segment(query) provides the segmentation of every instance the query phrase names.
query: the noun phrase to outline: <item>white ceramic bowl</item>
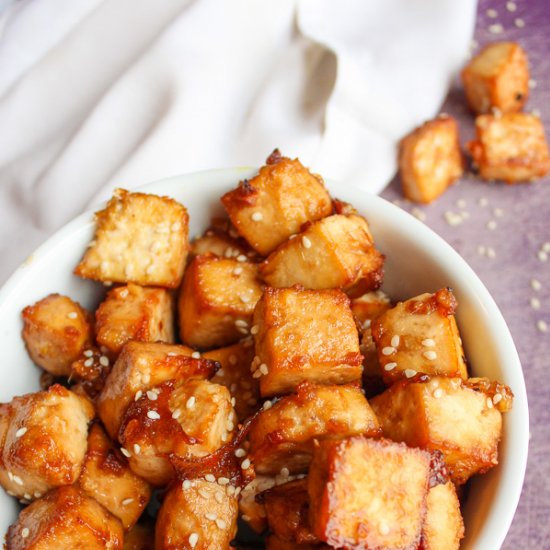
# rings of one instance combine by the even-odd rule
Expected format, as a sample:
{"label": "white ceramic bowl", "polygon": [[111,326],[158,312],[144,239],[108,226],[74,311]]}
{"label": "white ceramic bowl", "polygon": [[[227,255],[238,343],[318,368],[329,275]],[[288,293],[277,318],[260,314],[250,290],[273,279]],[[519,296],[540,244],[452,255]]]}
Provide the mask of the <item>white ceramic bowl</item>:
{"label": "white ceramic bowl", "polygon": [[[496,379],[510,386],[515,394],[514,409],[504,417],[504,436],[500,446],[500,464],[488,474],[477,478],[473,481],[465,509],[466,538],[462,548],[485,550],[500,549],[513,517],[522,487],[527,457],[529,432],[527,400],[521,365],[509,331],[501,314],[485,287],[467,264],[449,245],[416,219],[385,200],[349,186],[328,182],[327,186],[332,195],[353,204],[369,221],[377,246],[386,256],[384,289],[394,298],[405,298],[446,286],[451,286],[459,302],[457,319],[467,355],[475,375]],[[9,401],[15,395],[37,390],[39,374],[27,355],[20,334],[22,328],[20,313],[23,307],[53,292],[64,293],[89,308],[94,308],[103,292],[101,285],[78,278],[71,273],[93,235],[93,214],[90,210],[73,220],[42,245],[14,274],[0,291],[0,336],[1,340],[0,401]],[[222,212],[219,196],[256,171],[250,168],[211,171],[181,176],[149,184],[140,189],[146,192],[171,196],[185,205],[189,209],[192,236],[199,234],[207,225],[212,215]],[[13,499],[0,491],[0,535],[15,520],[18,508]]]}

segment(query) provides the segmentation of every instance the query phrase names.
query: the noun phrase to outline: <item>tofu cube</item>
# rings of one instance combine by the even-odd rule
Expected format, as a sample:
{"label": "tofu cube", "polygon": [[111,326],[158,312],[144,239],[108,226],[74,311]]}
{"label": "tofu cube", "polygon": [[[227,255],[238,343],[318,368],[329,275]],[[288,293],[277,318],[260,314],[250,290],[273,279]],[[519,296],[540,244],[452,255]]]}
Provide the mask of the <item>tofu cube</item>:
{"label": "tofu cube", "polygon": [[143,286],[157,286],[171,288],[177,288],[180,284],[189,247],[188,240],[188,213],[182,205],[170,198],[141,193],[132,193],[122,189],[117,189],[105,209],[96,213],[96,230],[95,235],[79,265],[75,269],[75,274],[82,277],[99,281],[124,283],[133,282]]}
{"label": "tofu cube", "polygon": [[55,376],[68,376],[71,371],[71,365],[91,342],[92,337],[91,316],[80,305],[69,298],[58,294],[51,294],[34,304],[26,307],[22,312],[23,324],[22,336],[30,356],[33,362]]}
{"label": "tofu cube", "polygon": [[292,160],[282,156],[276,149],[253,179],[242,181],[237,188],[225,194],[221,199],[222,203],[239,234],[262,256],[266,256],[292,235],[299,232],[302,224],[320,219],[333,213],[331,199],[320,177],[312,174],[296,159]]}
{"label": "tofu cube", "polygon": [[272,287],[290,287],[297,284],[309,289],[341,288],[351,296],[358,296],[368,291],[377,289],[382,284],[384,256],[376,249],[366,220],[358,215],[334,215],[312,223],[302,232],[282,244],[261,264],[260,272],[264,280]]}
{"label": "tofu cube", "polygon": [[467,371],[460,337],[454,316],[457,305],[456,300],[449,289],[442,289],[433,294],[426,293],[397,304],[372,323],[372,333],[376,346],[384,380],[388,385],[398,380],[411,378],[420,373],[432,375],[458,376],[467,379]]}
{"label": "tofu cube", "polygon": [[478,114],[490,113],[494,108],[504,113],[521,111],[529,95],[529,72],[527,55],[520,45],[514,42],[496,42],[487,45],[469,62],[462,72],[462,78],[467,100],[471,109]]}
{"label": "tofu cube", "polygon": [[89,550],[122,549],[124,535],[121,523],[95,500],[89,497],[81,490],[75,486],[67,486],[53,490],[21,511],[17,521],[8,530],[6,537],[8,550],[35,550],[84,549]]}
{"label": "tofu cube", "polygon": [[305,290],[299,287],[284,289],[276,289],[267,287],[254,312],[255,351],[258,358],[255,363],[253,376],[260,379],[260,389],[263,397],[293,392],[300,382],[309,381],[318,384],[344,384],[360,380],[362,371],[362,358],[359,348],[359,338],[351,310],[349,298],[340,290]]}
{"label": "tofu cube", "polygon": [[186,344],[201,349],[224,346],[234,343],[248,334],[254,308],[262,293],[262,286],[258,278],[258,268],[256,264],[234,259],[219,258],[214,256],[198,256],[191,263],[186,271],[182,288],[179,295],[178,308],[181,340]]}
{"label": "tofu cube", "polygon": [[249,454],[256,471],[261,474],[278,474],[283,468],[292,474],[307,472],[315,445],[323,439],[340,438],[361,434],[377,437],[381,435],[380,426],[365,397],[358,387],[348,385],[336,386],[316,386],[306,382],[298,385],[296,394],[283,397],[270,407],[261,411],[252,423],[249,433],[250,450]]}
{"label": "tofu cube", "polygon": [[369,328],[373,320],[379,317],[393,306],[388,295],[384,292],[380,290],[376,290],[362,295],[351,300],[351,308],[358,325],[364,328]]}
{"label": "tofu cube", "polygon": [[409,200],[420,203],[430,203],[444,193],[449,186],[463,174],[463,160],[460,148],[458,126],[454,118],[446,115],[442,115],[434,119],[426,122],[401,140],[399,152],[399,168],[404,196]]}
{"label": "tofu cube", "polygon": [[497,116],[491,115],[481,115],[476,118],[476,139],[468,143],[467,147],[472,157],[473,163],[478,167],[480,177],[485,180],[501,180],[510,184],[518,182],[528,182],[544,176],[550,171],[550,158],[544,128],[540,119],[536,116],[524,113],[511,113]]}
{"label": "tofu cube", "polygon": [[452,481],[458,485],[464,484],[472,475],[486,472],[498,463],[498,445],[502,432],[502,415],[485,394],[463,386],[461,378],[433,377],[428,381],[395,384],[380,395],[369,401],[380,423],[385,436],[397,441],[403,441],[408,445],[430,450],[438,450],[443,453]]}
{"label": "tofu cube", "polygon": [[420,540],[425,515],[430,469],[430,456],[428,452],[385,440],[374,440],[360,435],[342,440],[325,440],[315,449],[308,480],[308,489],[310,500],[310,523],[313,533],[321,540],[335,547],[374,549],[416,548]]}
{"label": "tofu cube", "polygon": [[97,343],[107,349],[111,356],[116,357],[124,345],[130,340],[135,340],[145,342],[154,342],[161,341],[167,343],[174,342],[173,302],[171,293],[165,289],[159,288],[147,288],[132,283],[111,290],[96,311],[96,335]]}
{"label": "tofu cube", "polygon": [[71,364],[71,373],[69,377],[69,381],[77,384],[71,385],[71,390],[75,392],[77,387],[82,390],[84,395],[95,401],[103,389],[105,381],[111,370],[112,366],[110,359],[105,355],[95,346],[89,346],[76,361]]}
{"label": "tofu cube", "polygon": [[155,542],[154,529],[154,525],[147,523],[138,523],[127,532],[124,537],[124,545],[123,550],[153,550]]}

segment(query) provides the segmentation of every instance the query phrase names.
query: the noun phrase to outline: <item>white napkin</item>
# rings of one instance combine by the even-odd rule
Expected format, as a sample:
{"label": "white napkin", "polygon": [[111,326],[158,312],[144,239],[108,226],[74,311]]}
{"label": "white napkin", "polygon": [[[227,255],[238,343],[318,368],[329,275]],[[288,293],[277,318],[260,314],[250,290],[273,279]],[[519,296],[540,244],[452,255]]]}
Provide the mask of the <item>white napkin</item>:
{"label": "white napkin", "polygon": [[0,18],[0,276],[0,282],[49,234],[87,207],[107,197],[115,186],[132,187],[163,177],[207,168],[260,164],[276,145],[288,156],[296,156],[324,176],[348,181],[377,193],[389,182],[395,170],[396,143],[401,136],[438,111],[454,75],[466,59],[475,19],[475,0],[190,0],[29,0],[16,3]]}

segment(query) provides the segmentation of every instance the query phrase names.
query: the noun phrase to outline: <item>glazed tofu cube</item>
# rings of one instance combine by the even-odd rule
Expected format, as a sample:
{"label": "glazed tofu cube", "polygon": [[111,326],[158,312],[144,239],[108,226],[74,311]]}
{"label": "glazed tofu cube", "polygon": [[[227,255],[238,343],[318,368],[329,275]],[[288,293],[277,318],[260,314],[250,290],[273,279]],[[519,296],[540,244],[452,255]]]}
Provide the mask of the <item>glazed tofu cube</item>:
{"label": "glazed tofu cube", "polygon": [[378,357],[384,380],[388,385],[400,379],[412,378],[419,373],[433,375],[458,376],[467,379],[467,371],[460,337],[454,316],[457,305],[456,300],[449,289],[442,289],[433,294],[426,293],[400,303],[372,322],[372,333],[378,352]]}
{"label": "glazed tofu cube", "polygon": [[76,361],[71,364],[71,373],[68,380],[76,385],[70,386],[73,392],[77,386],[84,394],[94,401],[104,388],[105,381],[111,370],[112,366],[110,359],[94,346],[89,346]]}
{"label": "glazed tofu cube", "polygon": [[202,349],[222,346],[234,343],[248,334],[254,308],[262,293],[262,287],[258,278],[258,268],[256,264],[236,259],[219,258],[214,256],[199,256],[192,261],[186,272],[178,303],[180,334],[182,341],[190,346]]}
{"label": "glazed tofu cube", "polygon": [[174,343],[174,332],[173,303],[171,293],[165,289],[159,288],[146,288],[131,283],[126,286],[122,286],[111,290],[96,311],[96,335],[97,343],[107,349],[111,356],[116,357],[124,345],[130,340],[135,340],[145,342],[154,342],[161,341],[167,343]]}
{"label": "glazed tofu cube", "polygon": [[204,479],[193,479],[174,484],[166,496],[158,515],[156,526],[156,550],[170,549],[195,550],[225,549],[230,547],[230,543],[236,534],[237,526],[238,507],[235,489],[232,485],[221,486],[215,482],[211,482]]}
{"label": "glazed tofu cube", "polygon": [[69,376],[72,362],[77,359],[85,348],[90,344],[92,336],[91,317],[80,305],[69,298],[58,294],[51,294],[32,306],[28,306],[22,311],[23,325],[22,336],[30,356],[33,362],[55,376]]}
{"label": "glazed tofu cube", "polygon": [[529,73],[527,55],[518,43],[511,42],[497,42],[488,45],[469,62],[462,72],[462,78],[468,103],[472,110],[479,114],[488,113],[493,109],[497,109],[503,113],[520,111],[528,98],[529,90]]}
{"label": "glazed tofu cube", "polygon": [[315,450],[308,479],[308,489],[310,500],[310,523],[313,533],[321,540],[337,548],[416,548],[420,540],[425,513],[430,471],[430,456],[428,452],[385,440],[374,440],[359,435],[342,441],[324,440]]}
{"label": "glazed tofu cube", "polygon": [[149,502],[151,491],[148,483],[134,474],[130,469],[127,461],[115,447],[99,424],[94,424],[90,430],[88,438],[88,447],[81,474],[78,483],[84,492],[103,506],[112,514],[120,520],[125,530],[130,529],[136,522]]}
{"label": "glazed tofu cube", "polygon": [[397,441],[402,441],[411,446],[432,450],[438,450],[443,453],[452,481],[458,485],[464,484],[475,473],[484,473],[498,464],[498,446],[502,431],[502,415],[494,406],[492,400],[482,393],[463,386],[460,378],[432,377],[429,381],[395,384],[383,393],[369,401],[380,423],[385,436]]}
{"label": "glazed tofu cube", "polygon": [[399,168],[404,196],[409,200],[420,203],[430,203],[446,191],[449,186],[463,174],[463,162],[459,141],[458,126],[454,118],[444,115],[435,119],[428,121],[406,136],[400,143],[399,158]]}
{"label": "glazed tofu cube", "polygon": [[472,157],[474,164],[478,167],[481,178],[488,180],[501,180],[507,183],[511,183],[531,181],[544,176],[550,171],[550,158],[543,125],[540,119],[536,116],[523,113],[512,113],[499,116],[483,115],[476,117],[476,139],[468,143],[467,147]]}
{"label": "glazed tofu cube", "polygon": [[391,301],[388,295],[380,290],[369,292],[351,300],[351,308],[354,316],[359,326],[366,328],[370,327],[373,320],[379,317],[392,307]]}
{"label": "glazed tofu cube", "polygon": [[351,296],[358,296],[368,291],[377,289],[382,284],[384,256],[376,249],[366,220],[358,215],[333,215],[313,223],[294,238],[288,240],[277,248],[261,265],[260,272],[264,280],[272,287],[290,287],[297,284],[310,289],[341,288]]}
{"label": "glazed tofu cube", "polygon": [[318,384],[343,384],[360,380],[362,371],[362,357],[360,353],[358,334],[350,307],[350,300],[341,290],[306,290],[297,287],[288,289],[267,288],[255,309],[253,329],[257,359],[253,376],[260,379],[261,396],[269,396],[293,392],[300,382],[309,381]]}
{"label": "glazed tofu cube", "polygon": [[318,441],[329,438],[344,438],[352,435],[365,434],[375,438],[381,435],[381,430],[378,422],[362,392],[358,387],[348,385],[338,386],[316,386],[306,382],[298,385],[296,394],[284,397],[268,408],[264,408],[253,422],[249,432],[250,456],[256,471],[261,474],[277,474],[283,469],[293,474],[307,472],[314,448]]}
{"label": "glazed tofu cube", "polygon": [[147,523],[140,523],[132,527],[129,532],[125,533],[123,550],[154,550],[155,539],[154,532],[154,525]]}
{"label": "glazed tofu cube", "polygon": [[241,236],[262,256],[266,256],[292,235],[299,232],[302,224],[320,219],[332,214],[332,205],[330,197],[320,177],[312,174],[296,159],[292,160],[282,156],[276,149],[254,179],[242,181],[237,188],[225,194],[221,200],[233,224]]}
{"label": "glazed tofu cube", "polygon": [[185,346],[181,346],[158,343],[147,343],[130,341],[123,349],[106,381],[105,386],[98,399],[97,404],[98,414],[112,440],[118,440],[119,428],[124,414],[130,403],[150,389],[170,380],[186,380],[190,378],[207,378],[214,373],[218,365],[212,361],[191,357],[194,353],[192,349]]}
{"label": "glazed tofu cube", "polygon": [[90,402],[59,385],[54,385],[46,391],[16,397],[8,404],[0,405],[0,440],[1,444],[0,467],[0,484],[10,494],[26,501],[30,501],[40,497],[49,490],[55,487],[74,483],[80,475],[87,447],[88,425],[94,415],[93,407]]}
{"label": "glazed tofu cube", "polygon": [[122,189],[117,189],[105,209],[96,213],[96,229],[95,236],[79,265],[75,269],[75,275],[100,281],[124,283],[133,282],[143,286],[157,286],[171,288],[177,288],[180,284],[189,247],[188,240],[188,214],[183,206],[170,198],[141,193],[131,193]]}
{"label": "glazed tofu cube", "polygon": [[75,486],[66,486],[54,490],[21,511],[18,520],[9,529],[6,537],[8,550],[35,550],[84,549],[89,550],[122,549],[124,533],[121,523],[97,502]]}

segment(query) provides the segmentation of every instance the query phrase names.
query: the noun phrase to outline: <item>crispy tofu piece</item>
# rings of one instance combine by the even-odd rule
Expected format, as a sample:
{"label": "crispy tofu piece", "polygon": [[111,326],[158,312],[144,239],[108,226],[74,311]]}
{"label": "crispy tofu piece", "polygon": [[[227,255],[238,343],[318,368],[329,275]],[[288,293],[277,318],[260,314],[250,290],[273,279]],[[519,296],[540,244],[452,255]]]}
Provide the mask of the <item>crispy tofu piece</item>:
{"label": "crispy tofu piece", "polygon": [[261,411],[254,420],[249,432],[250,456],[256,471],[261,474],[277,474],[284,468],[292,474],[306,472],[310,463],[314,448],[318,441],[334,438],[338,439],[359,434],[365,434],[375,438],[381,435],[380,426],[364,395],[358,387],[349,385],[335,386],[318,386],[305,382],[297,386],[297,393],[282,398],[270,407]]}
{"label": "crispy tofu piece", "polygon": [[174,306],[172,296],[168,290],[160,288],[147,288],[131,283],[127,285],[115,288],[108,293],[105,300],[101,303],[96,311],[96,339],[98,344],[105,347],[112,357],[117,357],[124,345],[130,340],[135,340],[145,342],[157,342],[174,343]]}
{"label": "crispy tofu piece", "polygon": [[91,427],[88,437],[88,447],[81,474],[78,483],[84,492],[102,505],[111,513],[121,521],[125,530],[130,529],[136,522],[149,502],[151,494],[149,484],[132,472],[126,460],[113,444],[99,424],[95,424]]}
{"label": "crispy tofu piece", "polygon": [[155,550],[154,533],[154,526],[147,523],[140,523],[133,526],[128,533],[125,533],[123,550]]}
{"label": "crispy tofu piece", "polygon": [[467,387],[460,378],[432,377],[428,382],[403,382],[393,385],[382,394],[371,399],[370,403],[381,424],[385,436],[397,441],[402,441],[411,446],[432,450],[438,450],[443,453],[452,481],[458,485],[464,484],[475,473],[484,473],[498,464],[498,446],[502,431],[502,415],[494,406],[492,400],[484,394]]}
{"label": "crispy tofu piece", "polygon": [[98,414],[111,438],[117,440],[123,415],[128,407],[136,399],[136,393],[140,395],[166,381],[173,380],[185,380],[191,378],[207,378],[215,372],[217,365],[214,361],[193,358],[194,351],[186,346],[138,342],[131,341],[125,345],[105,383],[105,387],[99,396],[97,402]]}
{"label": "crispy tofu piece", "polygon": [[112,366],[110,359],[105,355],[95,346],[89,346],[76,361],[71,364],[71,373],[69,377],[69,382],[77,384],[71,386],[71,390],[77,392],[76,388],[94,401],[104,388],[105,381],[111,370]]}
{"label": "crispy tofu piece", "polygon": [[312,174],[296,159],[292,160],[282,156],[276,149],[253,179],[242,181],[237,188],[225,194],[221,199],[222,203],[239,234],[262,256],[266,256],[292,235],[299,232],[302,224],[320,219],[332,214],[332,205],[330,197],[320,177]]}
{"label": "crispy tofu piece", "polygon": [[424,520],[430,472],[430,453],[386,440],[376,440],[361,436],[355,436],[341,441],[325,440],[315,449],[308,480],[308,491],[310,499],[310,525],[315,536],[335,547],[374,549],[381,548],[416,548],[420,540],[422,525]]}
{"label": "crispy tofu piece", "polygon": [[460,148],[458,126],[454,118],[446,115],[442,115],[434,119],[426,122],[401,140],[399,152],[399,168],[404,196],[409,200],[420,203],[430,203],[446,191],[449,186],[463,174],[463,160]]}
{"label": "crispy tofu piece", "polygon": [[351,310],[349,298],[340,290],[305,290],[299,287],[284,289],[276,289],[267,287],[254,312],[255,351],[258,358],[255,362],[253,376],[260,379],[260,389],[263,397],[293,392],[300,382],[309,381],[318,384],[343,384],[360,380],[362,371],[362,358],[359,348],[359,338]]}
{"label": "crispy tofu piece", "polygon": [[494,108],[504,113],[521,111],[529,95],[529,72],[527,55],[520,45],[514,42],[496,42],[487,45],[469,62],[462,72],[462,78],[467,100],[471,109],[478,114],[488,113]]}
{"label": "crispy tofu piece", "polygon": [[69,376],[72,362],[76,360],[82,352],[91,342],[92,336],[91,316],[80,305],[69,298],[58,294],[51,294],[34,304],[26,307],[22,312],[23,322],[22,336],[30,356],[33,362],[55,376]]}
{"label": "crispy tofu piece", "polygon": [[370,327],[373,320],[380,316],[392,307],[391,301],[388,295],[381,290],[369,292],[351,300],[351,308],[354,316],[359,326],[366,328]]}
{"label": "crispy tofu piece", "polygon": [[59,487],[21,511],[18,520],[8,530],[6,537],[8,550],[57,550],[61,549],[102,550],[106,549],[123,550],[123,529],[119,520],[112,515],[97,502],[75,486]]}
{"label": "crispy tofu piece", "polygon": [[333,215],[310,224],[300,233],[279,246],[261,265],[260,272],[264,280],[272,287],[290,287],[297,284],[310,289],[341,288],[351,296],[358,296],[368,291],[377,289],[382,284],[384,256],[376,249],[366,220],[359,215]]}
{"label": "crispy tofu piece", "polygon": [[204,479],[194,479],[176,483],[172,487],[167,494],[158,515],[156,526],[156,550],[193,550],[227,549],[236,533],[237,527],[238,505],[234,487],[230,485],[221,486],[217,483],[208,481]]}
{"label": "crispy tofu piece", "polygon": [[462,344],[454,316],[457,305],[456,300],[449,289],[442,289],[433,294],[426,293],[397,304],[372,323],[372,333],[378,352],[378,357],[384,380],[388,385],[400,379],[411,378],[420,373],[432,375],[458,376],[467,379],[467,371]]}
{"label": "crispy tofu piece", "polygon": [[262,293],[262,286],[258,278],[258,265],[249,262],[210,256],[199,256],[193,260],[186,271],[182,288],[179,295],[178,304],[180,335],[183,342],[191,346],[203,349],[222,346],[234,343],[249,333],[249,328],[254,308]]}
{"label": "crispy tofu piece", "polygon": [[184,206],[170,198],[141,193],[132,193],[122,189],[117,189],[105,209],[96,213],[96,229],[95,236],[79,265],[74,270],[75,274],[82,277],[96,280],[123,283],[133,282],[143,286],[157,286],[171,288],[177,288],[180,284],[189,247],[188,240],[188,214]]}
{"label": "crispy tofu piece", "polygon": [[59,385],[54,385],[47,390],[14,398],[10,403],[0,405],[0,440],[1,444],[0,465],[0,484],[10,494],[26,501],[31,501],[42,496],[46,492],[55,487],[74,483],[80,475],[87,447],[88,425],[94,415],[93,407],[90,402]]}
{"label": "crispy tofu piece", "polygon": [[476,139],[468,143],[467,147],[472,157],[474,164],[478,167],[480,178],[487,180],[501,180],[507,183],[511,183],[531,181],[544,176],[550,171],[550,158],[543,125],[540,119],[536,116],[524,113],[511,113],[497,116],[491,115],[481,115],[476,118]]}

